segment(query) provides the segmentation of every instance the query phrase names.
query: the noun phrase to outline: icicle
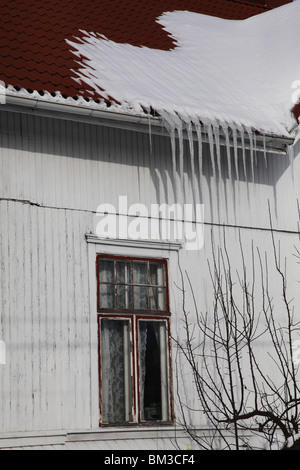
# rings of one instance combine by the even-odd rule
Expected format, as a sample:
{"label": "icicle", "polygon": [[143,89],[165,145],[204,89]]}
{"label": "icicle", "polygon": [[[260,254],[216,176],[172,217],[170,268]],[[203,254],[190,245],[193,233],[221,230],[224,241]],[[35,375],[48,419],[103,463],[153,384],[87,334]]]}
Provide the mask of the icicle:
{"label": "icicle", "polygon": [[219,129],[218,125],[214,125],[213,128],[214,135],[215,139],[216,150],[217,160],[218,173],[220,178],[221,178],[221,161],[220,146]]}
{"label": "icicle", "polygon": [[194,118],[192,119],[196,130],[198,143],[198,156],[199,176],[199,184],[200,198],[201,196],[201,181],[203,166],[202,146],[202,135],[201,122],[196,118]]}
{"label": "icicle", "polygon": [[192,192],[194,200],[196,199],[195,188],[195,170],[194,153],[194,149],[193,134],[192,125],[191,121],[188,125],[187,130],[188,134],[189,146],[190,151],[191,169],[191,176],[192,188]]}
{"label": "icicle", "polygon": [[255,162],[256,168],[258,163],[257,154],[257,146],[256,133],[254,132],[252,132],[253,142],[254,150]]}
{"label": "icicle", "polygon": [[212,126],[210,123],[206,123],[206,130],[208,135],[210,150],[211,162],[212,164],[213,174],[214,178],[216,174],[215,168],[214,153],[214,144],[213,137]]}
{"label": "icicle", "polygon": [[225,124],[221,124],[221,126],[225,136],[226,149],[227,159],[227,163],[228,169],[229,179],[231,179],[231,156],[230,147],[229,136],[229,132],[228,128]]}
{"label": "icicle", "polygon": [[242,149],[242,155],[244,171],[244,175],[247,182],[247,177],[246,160],[245,147],[244,130],[242,126],[240,125],[239,124],[238,129],[240,133]]}
{"label": "icicle", "polygon": [[177,117],[176,124],[176,128],[178,133],[179,145],[179,167],[181,186],[182,197],[182,201],[183,203],[185,198],[184,191],[184,155],[183,134],[182,123],[178,116]]}
{"label": "icicle", "polygon": [[254,158],[253,143],[252,132],[251,128],[248,128],[247,126],[246,131],[247,133],[249,138],[250,148],[250,158],[251,166],[252,180],[254,183]]}
{"label": "icicle", "polygon": [[194,148],[193,131],[192,124],[193,120],[196,121],[192,117],[185,113],[181,113],[180,117],[183,119],[186,124],[189,146],[190,155],[191,169],[191,174],[192,192],[192,196],[194,200],[194,204],[196,200],[196,195],[195,188],[196,190],[195,179],[195,163]]}
{"label": "icicle", "polygon": [[292,180],[294,184],[294,157],[295,159],[294,150],[294,146],[292,145],[288,145],[287,148],[287,152],[290,164]]}
{"label": "icicle", "polygon": [[179,200],[179,192],[177,182],[177,169],[176,146],[176,130],[178,134],[179,144],[179,173],[181,185],[181,202],[183,208],[184,200],[184,156],[183,135],[182,122],[178,115],[174,112],[159,110],[158,112],[166,122],[169,129],[170,135],[171,137],[172,155],[173,177],[175,182],[175,200],[176,204],[175,215],[176,220],[175,222],[174,229],[178,238],[182,235],[181,231],[182,217],[181,211],[178,206]]}
{"label": "icicle", "polygon": [[236,127],[232,125],[231,127],[232,131],[233,138],[234,156],[235,168],[236,172],[236,176],[237,180],[239,180],[239,176],[238,161],[238,150],[237,135],[237,131]]}
{"label": "icicle", "polygon": [[[183,152],[183,141],[182,134],[181,123],[175,113],[170,113],[163,110],[158,111],[163,120],[165,125],[169,133],[171,141],[172,165],[172,169],[174,185],[174,192],[175,214],[175,218],[174,227],[175,233],[179,236],[181,232],[181,217],[179,211],[178,213],[177,205],[179,202],[179,193],[177,173],[176,143],[176,128],[179,134],[179,139],[181,146],[180,152]],[[183,182],[181,185],[182,198],[183,196]],[[183,160],[183,154],[180,158]],[[180,176],[181,181],[184,179]],[[181,167],[180,173],[183,171]]]}
{"label": "icicle", "polygon": [[163,118],[165,126],[167,129],[169,133],[171,142],[172,164],[172,169],[174,184],[175,193],[174,196],[174,202],[178,202],[178,194],[177,173],[176,152],[176,143],[175,130],[176,128],[175,123],[171,116],[165,111],[160,109],[159,113],[162,118]]}
{"label": "icicle", "polygon": [[171,131],[170,136],[171,140],[172,158],[172,166],[173,178],[175,187],[174,202],[177,202],[178,196],[177,174],[176,155],[176,143],[175,132],[175,128],[172,128]]}
{"label": "icicle", "polygon": [[151,156],[152,154],[152,137],[151,120],[151,115],[149,112],[148,117],[148,122],[149,138],[150,154]]}
{"label": "icicle", "polygon": [[267,136],[263,135],[263,150],[264,156],[265,166],[267,169],[267,158],[266,143],[266,137]]}
{"label": "icicle", "polygon": [[167,114],[169,121],[172,121],[172,126],[177,130],[179,142],[179,171],[181,184],[182,200],[183,202],[184,200],[184,152],[183,137],[183,133],[182,122],[180,118],[174,111],[170,112],[165,112],[159,109],[158,113],[162,115],[162,113]]}

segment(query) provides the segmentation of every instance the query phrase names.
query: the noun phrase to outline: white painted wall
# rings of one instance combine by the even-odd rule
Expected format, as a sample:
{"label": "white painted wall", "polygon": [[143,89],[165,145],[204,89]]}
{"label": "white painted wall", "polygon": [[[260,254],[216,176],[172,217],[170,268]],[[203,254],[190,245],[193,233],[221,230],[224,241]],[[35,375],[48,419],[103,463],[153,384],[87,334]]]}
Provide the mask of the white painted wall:
{"label": "white painted wall", "polygon": [[[6,343],[6,365],[0,365],[0,432],[64,429],[87,429],[97,426],[97,376],[95,353],[97,342],[95,334],[96,310],[92,300],[96,282],[91,265],[93,255],[85,237],[86,233],[95,233],[95,215],[98,205],[105,202],[118,206],[118,195],[127,195],[129,204],[142,203],[149,207],[151,203],[174,202],[170,143],[168,138],[152,135],[150,147],[148,134],[0,111],[0,294],[1,318],[0,339]],[[297,153],[292,171],[287,157],[279,154],[269,154],[266,168],[262,155],[258,155],[254,182],[229,179],[225,170],[225,178],[212,178],[209,154],[205,154],[203,175],[196,174],[196,202],[204,203],[205,219],[205,237],[204,248],[198,252],[180,250],[178,254],[162,252],[161,256],[172,257],[170,276],[173,335],[180,324],[181,307],[180,292],[177,285],[180,280],[179,266],[190,275],[199,308],[204,311],[211,308],[212,300],[207,261],[211,253],[211,230],[216,241],[223,237],[223,224],[233,266],[238,266],[240,260],[238,252],[238,226],[248,258],[252,242],[271,254],[268,208],[269,199],[276,236],[281,242],[282,256],[288,256],[289,287],[297,305],[300,305],[297,282],[300,278],[298,265],[294,256],[294,244],[299,247],[297,201],[299,197],[299,172],[300,158]],[[186,203],[192,201],[190,166],[187,152],[185,166]],[[190,394],[188,370],[182,369],[184,392]],[[274,278],[274,295],[280,295]],[[187,295],[187,301],[192,310],[191,296]],[[130,247],[131,253],[142,253]]]}

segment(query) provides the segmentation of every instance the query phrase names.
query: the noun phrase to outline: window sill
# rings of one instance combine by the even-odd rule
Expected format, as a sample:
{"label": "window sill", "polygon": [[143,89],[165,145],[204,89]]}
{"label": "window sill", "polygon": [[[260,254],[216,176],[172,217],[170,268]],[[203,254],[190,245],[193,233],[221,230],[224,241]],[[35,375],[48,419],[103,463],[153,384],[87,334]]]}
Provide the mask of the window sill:
{"label": "window sill", "polygon": [[143,429],[148,428],[152,430],[155,428],[158,429],[170,427],[173,429],[174,425],[175,425],[173,421],[144,421],[146,422],[134,423],[125,423],[119,424],[115,423],[111,424],[107,423],[101,423],[99,424],[99,428],[111,429],[124,429],[124,430],[129,428],[132,429],[141,428]]}

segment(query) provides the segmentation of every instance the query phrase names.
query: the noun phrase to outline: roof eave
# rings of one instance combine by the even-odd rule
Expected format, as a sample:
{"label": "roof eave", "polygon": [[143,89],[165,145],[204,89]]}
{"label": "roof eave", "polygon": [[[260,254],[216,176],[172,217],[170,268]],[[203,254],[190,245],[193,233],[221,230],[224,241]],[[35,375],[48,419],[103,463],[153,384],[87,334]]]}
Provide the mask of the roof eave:
{"label": "roof eave", "polygon": [[[28,113],[38,116],[53,118],[104,126],[147,133],[151,130],[152,134],[168,136],[168,132],[164,126],[162,118],[153,116],[149,114],[144,115],[131,113],[127,110],[117,112],[110,109],[99,109],[87,106],[80,106],[35,99],[27,97],[11,95],[7,95],[3,109],[13,112]],[[268,152],[281,153],[286,154],[286,146],[294,144],[294,137],[279,136],[277,135],[256,133],[256,142],[257,150],[262,150],[265,148]],[[220,143],[225,145],[225,135],[222,136],[222,129],[220,129]],[[204,134],[204,142],[207,141]],[[195,139],[198,139],[195,132]],[[239,146],[243,145],[238,142]],[[247,149],[247,141],[245,143]]]}

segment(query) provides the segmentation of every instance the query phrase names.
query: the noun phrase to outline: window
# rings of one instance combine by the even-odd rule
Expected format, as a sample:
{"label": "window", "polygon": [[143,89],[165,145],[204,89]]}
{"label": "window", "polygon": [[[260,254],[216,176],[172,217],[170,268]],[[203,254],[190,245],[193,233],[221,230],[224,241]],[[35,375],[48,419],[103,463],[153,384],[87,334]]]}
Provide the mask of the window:
{"label": "window", "polygon": [[169,422],[172,416],[172,406],[170,396],[170,362],[169,343],[170,319],[168,301],[167,264],[166,260],[127,258],[97,255],[97,264],[98,294],[99,356],[100,406],[101,424],[147,423],[160,421]]}
{"label": "window", "polygon": [[127,259],[129,258],[109,258],[99,255],[98,258],[98,311],[131,311],[168,312],[167,272],[165,260]]}

